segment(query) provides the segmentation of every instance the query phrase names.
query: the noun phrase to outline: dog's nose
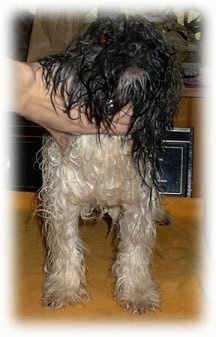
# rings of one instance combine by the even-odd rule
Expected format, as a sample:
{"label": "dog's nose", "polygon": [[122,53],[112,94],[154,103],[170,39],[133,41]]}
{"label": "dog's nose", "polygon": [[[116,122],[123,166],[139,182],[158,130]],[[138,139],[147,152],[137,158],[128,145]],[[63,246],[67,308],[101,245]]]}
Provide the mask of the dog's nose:
{"label": "dog's nose", "polygon": [[132,54],[133,56],[138,53],[140,49],[140,45],[137,43],[133,43],[129,45],[128,48],[128,52]]}

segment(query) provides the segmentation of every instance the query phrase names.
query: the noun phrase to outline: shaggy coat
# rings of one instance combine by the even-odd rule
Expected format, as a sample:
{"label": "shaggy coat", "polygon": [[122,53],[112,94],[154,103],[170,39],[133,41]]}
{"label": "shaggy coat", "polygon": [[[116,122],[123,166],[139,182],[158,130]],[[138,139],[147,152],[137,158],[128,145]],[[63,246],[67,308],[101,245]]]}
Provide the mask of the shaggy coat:
{"label": "shaggy coat", "polygon": [[148,312],[158,307],[160,302],[160,296],[150,273],[150,262],[155,240],[155,222],[164,215],[158,197],[157,178],[158,158],[166,131],[172,126],[172,120],[177,108],[181,86],[180,76],[175,63],[175,57],[172,47],[163,34],[144,18],[120,15],[100,18],[89,26],[86,32],[71,43],[62,54],[44,58],[40,63],[43,69],[43,78],[55,108],[56,96],[62,100],[65,112],[69,115],[71,109],[78,108],[80,114],[86,114],[90,122],[95,122],[99,130],[102,125],[107,129],[112,129],[113,117],[128,104],[133,111],[128,133],[125,137],[103,135],[93,136],[71,136],[65,153],[61,153],[58,146],[50,136],[45,138],[42,153],[43,187],[40,193],[42,204],[47,251],[47,257],[45,267],[46,279],[44,285],[43,298],[44,304],[55,308],[74,303],[84,296],[88,296],[85,274],[85,266],[84,259],[86,250],[79,237],[79,217],[85,218],[91,215],[96,208],[100,215],[109,214],[118,230],[117,238],[118,246],[117,256],[112,271],[116,279],[115,295],[121,305],[134,313]]}

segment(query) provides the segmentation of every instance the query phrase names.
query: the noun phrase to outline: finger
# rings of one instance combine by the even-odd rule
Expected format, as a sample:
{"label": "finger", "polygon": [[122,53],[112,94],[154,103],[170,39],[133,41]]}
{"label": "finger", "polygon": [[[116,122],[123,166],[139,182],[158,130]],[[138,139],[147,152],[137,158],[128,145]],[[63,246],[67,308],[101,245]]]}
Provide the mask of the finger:
{"label": "finger", "polygon": [[51,129],[47,129],[47,130],[52,136],[55,140],[59,146],[61,151],[64,152],[66,150],[68,143],[69,139],[69,135],[66,133],[65,133]]}
{"label": "finger", "polygon": [[127,125],[129,126],[133,112],[133,111],[130,105],[129,104],[127,105],[121,109],[121,111],[114,117],[113,122],[115,124],[122,124]]}

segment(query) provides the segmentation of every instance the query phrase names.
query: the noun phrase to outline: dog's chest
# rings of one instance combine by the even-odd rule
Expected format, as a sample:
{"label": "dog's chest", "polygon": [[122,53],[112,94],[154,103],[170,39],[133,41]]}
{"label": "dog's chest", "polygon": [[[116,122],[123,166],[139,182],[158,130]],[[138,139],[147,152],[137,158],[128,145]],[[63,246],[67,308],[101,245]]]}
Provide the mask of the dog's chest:
{"label": "dog's chest", "polygon": [[60,163],[57,168],[57,174],[61,179],[62,186],[71,191],[71,196],[86,202],[113,204],[120,202],[130,202],[138,197],[141,184],[139,175],[135,169],[131,157],[131,144],[129,141],[123,142],[121,137],[113,136],[101,136],[100,143],[96,136],[81,136],[77,137],[71,136],[67,150],[61,158]]}

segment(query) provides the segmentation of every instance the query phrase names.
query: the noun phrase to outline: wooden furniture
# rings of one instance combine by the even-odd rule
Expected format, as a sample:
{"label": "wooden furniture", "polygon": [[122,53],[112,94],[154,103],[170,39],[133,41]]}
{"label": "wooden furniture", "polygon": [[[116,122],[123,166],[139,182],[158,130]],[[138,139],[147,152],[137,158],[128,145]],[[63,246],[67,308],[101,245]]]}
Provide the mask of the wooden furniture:
{"label": "wooden furniture", "polygon": [[203,153],[203,140],[202,138],[204,130],[203,129],[203,118],[204,110],[207,99],[207,89],[201,88],[185,88],[183,97],[181,101],[179,106],[179,110],[175,119],[174,126],[177,127],[194,127],[194,135],[193,168],[193,178],[192,197],[203,197],[203,182],[202,171]]}

